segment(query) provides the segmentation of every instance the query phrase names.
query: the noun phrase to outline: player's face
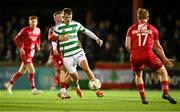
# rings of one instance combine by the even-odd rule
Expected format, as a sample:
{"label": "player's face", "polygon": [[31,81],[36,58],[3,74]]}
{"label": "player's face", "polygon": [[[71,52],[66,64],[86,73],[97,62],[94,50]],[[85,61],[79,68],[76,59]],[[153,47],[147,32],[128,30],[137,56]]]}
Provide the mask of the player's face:
{"label": "player's face", "polygon": [[55,22],[58,23],[63,21],[62,16],[61,14],[57,14],[54,18]]}
{"label": "player's face", "polygon": [[38,20],[36,19],[33,19],[29,20],[30,27],[35,28],[37,26],[38,22]]}
{"label": "player's face", "polygon": [[71,22],[72,18],[72,13],[71,15],[65,14],[63,16],[63,21],[67,24],[69,24]]}

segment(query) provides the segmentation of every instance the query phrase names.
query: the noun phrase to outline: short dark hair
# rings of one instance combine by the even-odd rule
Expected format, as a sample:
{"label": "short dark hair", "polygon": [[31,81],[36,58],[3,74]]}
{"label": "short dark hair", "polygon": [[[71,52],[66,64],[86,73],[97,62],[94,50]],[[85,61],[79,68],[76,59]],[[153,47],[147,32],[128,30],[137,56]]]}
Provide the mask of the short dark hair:
{"label": "short dark hair", "polygon": [[61,11],[57,11],[53,13],[53,17],[55,17],[57,15],[63,13]]}
{"label": "short dark hair", "polygon": [[144,19],[148,19],[150,15],[147,9],[139,8],[137,11],[137,15],[138,19],[142,19],[140,20]]}
{"label": "short dark hair", "polygon": [[29,20],[36,19],[38,20],[38,17],[34,15],[33,15],[29,17]]}
{"label": "short dark hair", "polygon": [[71,8],[65,8],[62,10],[63,14],[73,15],[71,14],[73,13]]}

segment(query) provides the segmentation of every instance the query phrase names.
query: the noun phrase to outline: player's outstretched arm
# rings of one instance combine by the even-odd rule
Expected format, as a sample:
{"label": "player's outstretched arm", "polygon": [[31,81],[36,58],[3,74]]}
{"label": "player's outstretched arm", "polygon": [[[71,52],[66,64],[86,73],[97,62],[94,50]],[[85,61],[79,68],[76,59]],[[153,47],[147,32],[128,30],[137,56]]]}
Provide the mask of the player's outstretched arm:
{"label": "player's outstretched arm", "polygon": [[96,40],[97,44],[99,44],[99,46],[102,46],[103,42],[103,40],[99,39],[93,32],[87,29],[84,30],[86,31],[82,32],[91,38],[95,40]]}
{"label": "player's outstretched arm", "polygon": [[166,57],[163,49],[159,42],[159,40],[154,40],[154,46],[159,55],[163,61],[165,65],[169,67],[169,68],[173,68],[174,66],[175,65],[171,62],[175,60],[171,59],[169,59]]}

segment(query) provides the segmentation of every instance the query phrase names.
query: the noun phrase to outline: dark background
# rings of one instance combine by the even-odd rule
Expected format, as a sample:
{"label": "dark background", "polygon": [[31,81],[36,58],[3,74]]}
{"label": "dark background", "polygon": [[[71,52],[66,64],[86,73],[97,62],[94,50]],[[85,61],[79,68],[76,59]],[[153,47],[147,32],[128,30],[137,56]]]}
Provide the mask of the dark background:
{"label": "dark background", "polygon": [[[19,62],[17,49],[13,41],[14,36],[18,33],[21,28],[28,25],[27,20],[30,15],[37,15],[39,18],[39,26],[42,32],[42,41],[43,43],[41,52],[36,54],[35,59],[37,60],[41,59],[42,60],[37,62],[42,64],[46,62],[48,58],[49,50],[49,44],[47,40],[47,36],[48,28],[54,24],[52,14],[56,11],[68,7],[73,9],[73,19],[81,23],[86,27],[93,31],[99,37],[104,40],[104,44],[102,48],[99,48],[92,39],[87,38],[83,35],[79,37],[81,41],[89,59],[96,62],[99,61],[117,62],[124,63],[129,61],[129,56],[127,52],[124,47],[124,43],[127,29],[132,24],[135,19],[132,15],[137,11],[133,9],[133,0],[127,0],[123,1],[119,0],[59,0],[0,0],[0,32],[4,34],[0,38],[0,51],[1,55],[0,58],[2,61],[15,62]],[[138,0],[142,2],[140,6],[149,10],[151,16],[149,22],[156,27],[159,31],[160,37],[160,41],[162,45],[165,50],[167,57],[172,58],[179,62],[180,60],[180,21],[180,9],[177,2],[173,2],[161,0]],[[25,20],[25,24],[20,24],[20,20],[23,18]],[[7,26],[7,21],[11,21],[11,25]],[[12,18],[16,18],[14,23]]]}

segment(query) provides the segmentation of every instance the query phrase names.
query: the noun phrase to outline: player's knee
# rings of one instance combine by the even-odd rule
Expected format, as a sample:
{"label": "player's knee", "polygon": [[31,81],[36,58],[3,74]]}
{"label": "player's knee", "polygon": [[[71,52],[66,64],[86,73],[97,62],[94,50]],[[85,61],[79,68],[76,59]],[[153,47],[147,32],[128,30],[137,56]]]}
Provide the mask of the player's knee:
{"label": "player's knee", "polygon": [[157,73],[162,76],[168,75],[167,74],[167,70],[164,68],[162,68],[158,70]]}
{"label": "player's knee", "polygon": [[138,78],[141,78],[143,76],[140,74],[136,74],[137,79]]}
{"label": "player's knee", "polygon": [[74,82],[76,82],[78,79],[77,75],[73,73],[71,74],[70,74]]}
{"label": "player's knee", "polygon": [[167,71],[165,70],[161,70],[163,71],[160,71],[159,75],[164,76],[168,75],[167,74]]}

